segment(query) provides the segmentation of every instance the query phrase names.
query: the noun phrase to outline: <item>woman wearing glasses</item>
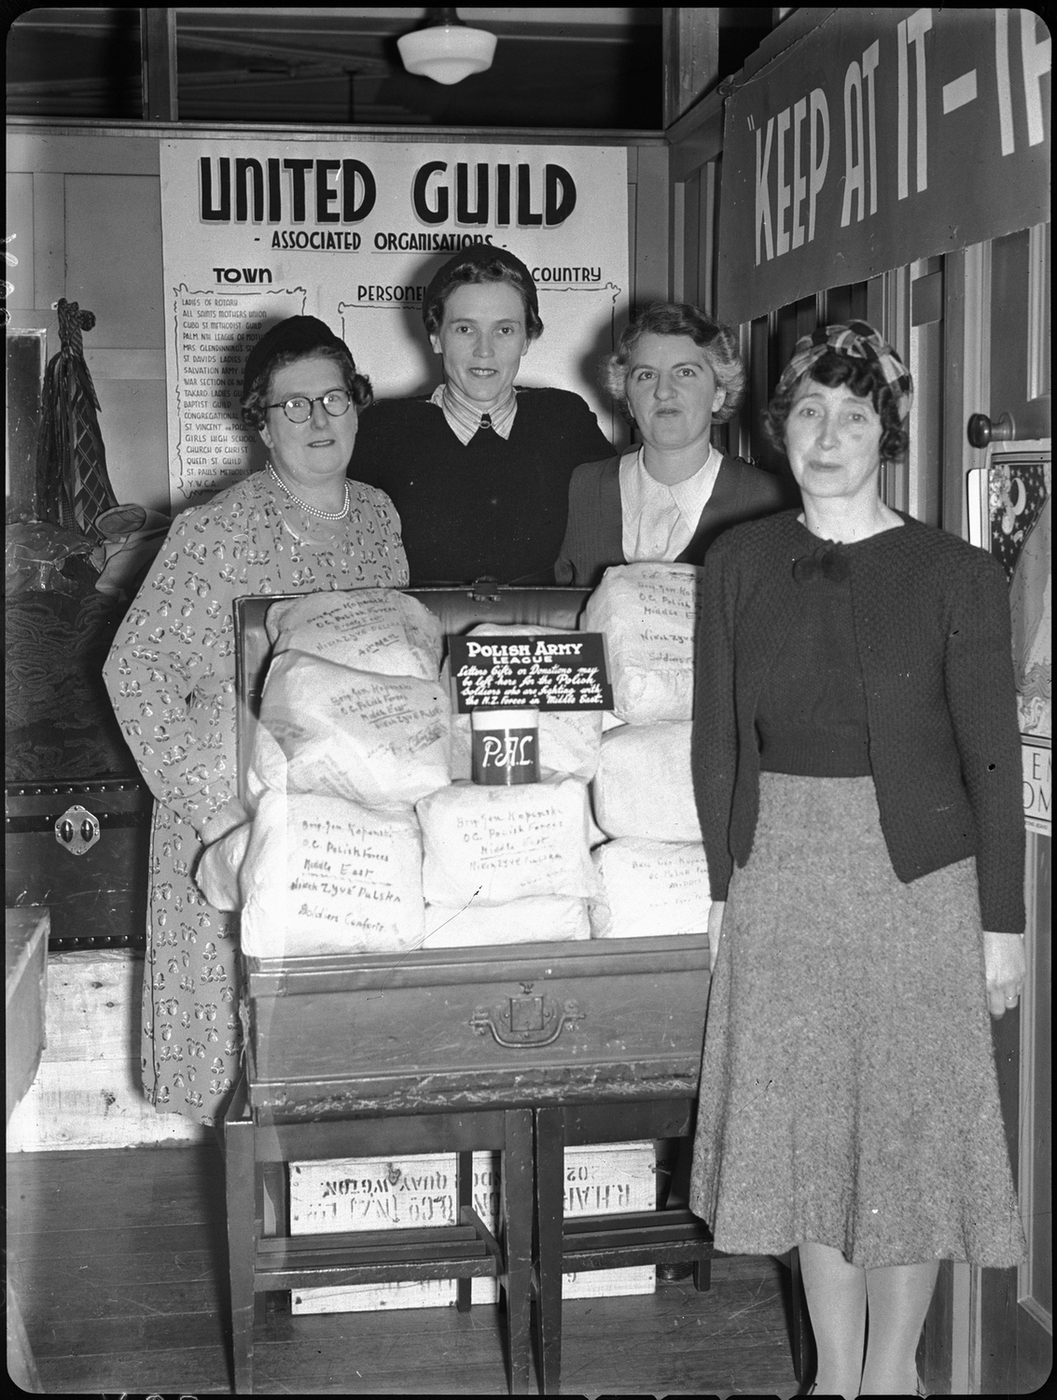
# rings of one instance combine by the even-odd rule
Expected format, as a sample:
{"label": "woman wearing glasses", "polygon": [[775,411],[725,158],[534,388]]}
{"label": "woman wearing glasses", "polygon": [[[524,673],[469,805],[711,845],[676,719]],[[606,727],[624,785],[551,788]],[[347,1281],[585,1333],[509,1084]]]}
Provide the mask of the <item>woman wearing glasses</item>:
{"label": "woman wearing glasses", "polygon": [[178,516],[116,638],[103,672],[114,709],[155,800],[142,1031],[143,1090],[159,1112],[177,1112],[207,1124],[216,1121],[237,1077],[239,1042],[235,916],[208,905],[192,879],[201,850],[246,818],[236,796],[236,714],[232,600],[241,596],[405,585],[407,567],[396,510],[384,492],[346,477],[361,409],[371,402],[371,389],[344,342],[316,317],[295,316],[276,325],[254,346],[246,362],[242,403],[244,421],[258,432],[269,454],[266,467]]}

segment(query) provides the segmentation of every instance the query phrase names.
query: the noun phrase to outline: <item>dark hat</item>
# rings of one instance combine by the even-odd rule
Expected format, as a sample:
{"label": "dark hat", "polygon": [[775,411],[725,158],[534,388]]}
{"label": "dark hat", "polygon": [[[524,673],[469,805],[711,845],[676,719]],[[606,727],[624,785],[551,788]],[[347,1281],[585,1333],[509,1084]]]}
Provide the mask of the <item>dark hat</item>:
{"label": "dark hat", "polygon": [[463,268],[479,268],[493,266],[498,263],[513,273],[517,285],[526,299],[526,306],[539,319],[538,293],[533,279],[526,265],[513,254],[504,248],[485,243],[468,245],[440,268],[429,283],[423,303],[423,319],[427,318],[430,307],[454,284],[463,284],[468,280],[458,275]]}
{"label": "dark hat", "polygon": [[324,348],[343,350],[352,361],[351,353],[343,340],[339,337],[321,320],[312,316],[298,315],[284,319],[267,331],[252,348],[245,362],[243,395],[247,396],[261,373],[280,355],[290,355],[297,358]]}

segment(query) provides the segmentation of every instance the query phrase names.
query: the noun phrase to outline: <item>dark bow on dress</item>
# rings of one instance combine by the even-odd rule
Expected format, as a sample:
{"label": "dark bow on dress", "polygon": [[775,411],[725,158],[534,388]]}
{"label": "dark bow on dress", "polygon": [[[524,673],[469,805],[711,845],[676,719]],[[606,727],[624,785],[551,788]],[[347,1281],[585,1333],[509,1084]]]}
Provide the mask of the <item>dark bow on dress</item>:
{"label": "dark bow on dress", "polygon": [[849,577],[850,567],[846,552],[837,544],[825,543],[810,554],[794,561],[792,573],[795,581],[802,584],[821,577],[831,582],[842,582]]}

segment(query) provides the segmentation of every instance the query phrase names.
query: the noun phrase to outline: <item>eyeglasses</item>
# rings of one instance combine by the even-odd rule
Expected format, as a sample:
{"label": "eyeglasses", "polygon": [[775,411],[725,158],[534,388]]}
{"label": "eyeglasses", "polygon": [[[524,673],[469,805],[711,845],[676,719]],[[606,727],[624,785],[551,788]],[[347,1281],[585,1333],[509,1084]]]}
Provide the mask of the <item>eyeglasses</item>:
{"label": "eyeglasses", "polygon": [[314,404],[320,402],[329,416],[336,417],[343,416],[351,406],[351,395],[345,390],[335,390],[316,398],[309,398],[305,396],[294,396],[280,403],[266,405],[264,409],[281,408],[288,420],[296,424],[307,422],[311,417]]}

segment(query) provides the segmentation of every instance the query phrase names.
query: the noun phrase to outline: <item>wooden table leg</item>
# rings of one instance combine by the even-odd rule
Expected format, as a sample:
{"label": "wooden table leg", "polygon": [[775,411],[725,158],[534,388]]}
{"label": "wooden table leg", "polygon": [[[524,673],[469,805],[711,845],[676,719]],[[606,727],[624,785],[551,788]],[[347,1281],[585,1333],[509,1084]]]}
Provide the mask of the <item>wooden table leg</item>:
{"label": "wooden table leg", "polygon": [[536,1110],[536,1193],[538,1269],[537,1318],[541,1391],[545,1395],[558,1394],[560,1389],[562,1304],[564,1188],[564,1114],[562,1108],[544,1108]]}
{"label": "wooden table leg", "polygon": [[508,1332],[508,1382],[510,1395],[528,1394],[530,1363],[531,1337],[530,1333],[533,1229],[533,1122],[531,1109],[509,1110],[505,1113],[505,1145],[501,1175],[503,1237],[506,1271],[505,1283]]}
{"label": "wooden table leg", "polygon": [[[473,1207],[473,1152],[458,1152],[457,1157],[456,1177],[457,1181],[456,1214],[454,1219],[461,1220],[463,1206]],[[472,1278],[458,1278],[456,1292],[456,1308],[458,1312],[468,1312],[472,1304]]]}
{"label": "wooden table leg", "polygon": [[798,1382],[804,1383],[806,1371],[806,1342],[803,1311],[804,1297],[800,1269],[799,1250],[795,1247],[789,1251],[792,1348],[792,1356],[795,1376]]}
{"label": "wooden table leg", "polygon": [[256,1249],[255,1234],[255,1189],[254,1128],[243,1094],[238,1094],[224,1120],[225,1187],[226,1199],[234,1390],[236,1394],[253,1394],[254,1267]]}

